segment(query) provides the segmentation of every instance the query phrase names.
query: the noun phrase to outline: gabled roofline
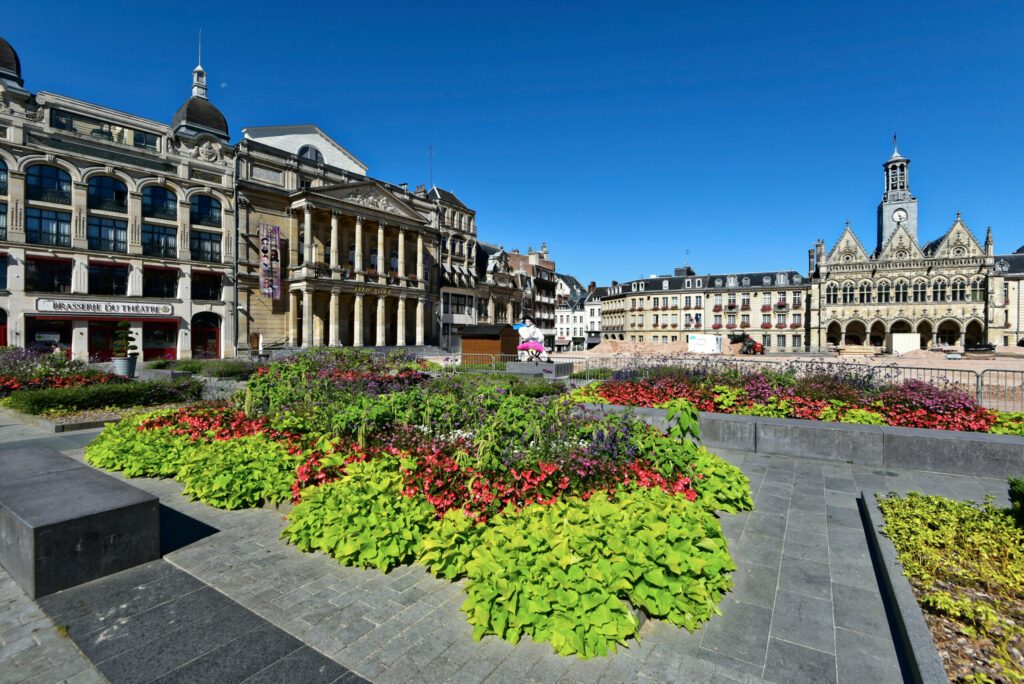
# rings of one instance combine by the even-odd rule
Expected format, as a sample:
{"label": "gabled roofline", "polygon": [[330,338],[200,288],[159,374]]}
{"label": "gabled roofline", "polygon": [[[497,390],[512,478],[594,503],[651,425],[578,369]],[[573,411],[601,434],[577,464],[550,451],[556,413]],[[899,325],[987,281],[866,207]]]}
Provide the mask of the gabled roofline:
{"label": "gabled roofline", "polygon": [[345,148],[338,143],[315,124],[293,124],[289,125],[253,126],[242,128],[243,139],[250,139],[256,142],[261,142],[255,138],[249,138],[250,133],[259,133],[270,132],[283,133],[286,131],[298,133],[314,133],[319,135],[327,141],[338,151],[350,159],[366,173],[368,166]]}

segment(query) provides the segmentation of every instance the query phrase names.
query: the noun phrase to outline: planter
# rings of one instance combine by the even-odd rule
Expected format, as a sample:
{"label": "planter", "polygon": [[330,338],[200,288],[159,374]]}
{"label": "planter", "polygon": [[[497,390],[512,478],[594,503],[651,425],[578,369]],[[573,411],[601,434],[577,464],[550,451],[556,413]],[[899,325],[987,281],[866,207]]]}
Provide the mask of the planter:
{"label": "planter", "polygon": [[134,378],[138,359],[137,355],[127,357],[116,357],[112,359],[114,368],[114,374],[128,378]]}

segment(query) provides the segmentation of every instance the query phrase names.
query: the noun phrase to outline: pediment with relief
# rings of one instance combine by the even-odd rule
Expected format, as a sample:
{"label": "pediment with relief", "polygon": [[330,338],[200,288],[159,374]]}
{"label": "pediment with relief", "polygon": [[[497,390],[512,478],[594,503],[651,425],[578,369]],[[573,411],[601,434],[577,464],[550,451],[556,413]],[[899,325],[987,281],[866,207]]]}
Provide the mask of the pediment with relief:
{"label": "pediment with relief", "polygon": [[923,254],[919,246],[904,226],[900,225],[895,230],[888,241],[883,247],[878,260],[904,261],[909,260],[914,260],[923,258]]}
{"label": "pediment with relief", "polygon": [[965,224],[958,218],[936,248],[933,256],[937,258],[961,258],[982,255],[982,249]]}
{"label": "pediment with relief", "polygon": [[827,260],[829,264],[837,264],[867,261],[868,255],[848,224],[844,230],[840,238],[831,251]]}
{"label": "pediment with relief", "polygon": [[425,222],[425,217],[382,187],[375,183],[361,183],[355,184],[312,189],[313,193],[357,206],[392,215],[417,222]]}

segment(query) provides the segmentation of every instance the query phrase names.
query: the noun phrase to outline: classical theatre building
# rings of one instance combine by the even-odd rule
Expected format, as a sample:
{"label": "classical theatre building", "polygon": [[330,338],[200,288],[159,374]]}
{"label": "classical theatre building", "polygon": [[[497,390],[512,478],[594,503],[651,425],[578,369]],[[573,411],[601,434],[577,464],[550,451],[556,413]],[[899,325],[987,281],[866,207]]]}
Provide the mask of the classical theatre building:
{"label": "classical theatre building", "polygon": [[206,74],[200,65],[193,72],[192,94],[171,118],[169,125],[46,91],[27,91],[19,57],[8,43],[0,38],[0,344],[43,349],[60,348],[77,358],[103,360],[110,357],[114,329],[121,320],[131,322],[144,358],[218,357],[230,352],[234,308],[232,270],[234,153],[224,116],[207,99]]}

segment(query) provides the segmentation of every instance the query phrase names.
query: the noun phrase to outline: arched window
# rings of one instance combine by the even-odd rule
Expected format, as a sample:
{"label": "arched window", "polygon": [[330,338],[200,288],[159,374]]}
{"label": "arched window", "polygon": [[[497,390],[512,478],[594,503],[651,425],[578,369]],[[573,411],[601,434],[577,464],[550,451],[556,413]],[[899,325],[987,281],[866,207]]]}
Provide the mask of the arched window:
{"label": "arched window", "polygon": [[979,279],[973,281],[971,285],[971,302],[983,302],[986,298],[985,280]]}
{"label": "arched window", "polygon": [[826,289],[826,304],[837,304],[838,302],[839,286],[833,282],[828,285]]}
{"label": "arched window", "polygon": [[212,197],[204,195],[196,195],[191,198],[190,205],[190,225],[200,225],[218,228],[221,228],[221,206],[219,201]]}
{"label": "arched window", "polygon": [[918,281],[913,284],[912,290],[913,302],[918,303],[926,302],[927,284],[922,281]]}
{"label": "arched window", "polygon": [[951,286],[950,297],[951,301],[958,302],[966,301],[966,282],[960,278],[952,282]]}
{"label": "arched window", "polygon": [[127,213],[127,185],[116,178],[108,176],[93,176],[88,183],[88,208],[97,210],[121,213]]}
{"label": "arched window", "polygon": [[904,303],[908,302],[908,283],[905,281],[900,281],[895,284],[894,293],[894,302],[899,303]]}
{"label": "arched window", "polygon": [[946,302],[946,282],[943,280],[937,280],[933,283],[932,290],[932,302]]}
{"label": "arched window", "polygon": [[0,195],[8,195],[8,168],[6,164],[3,160],[0,160]]}
{"label": "arched window", "polygon": [[850,304],[854,303],[854,285],[851,283],[845,283],[842,287],[842,302],[845,304]]}
{"label": "arched window", "polygon": [[890,299],[890,286],[888,282],[879,283],[877,291],[877,299],[878,303],[889,303]]}
{"label": "arched window", "polygon": [[166,220],[177,220],[177,196],[172,190],[159,186],[146,186],[142,192],[142,217]]}
{"label": "arched window", "polygon": [[864,304],[871,303],[872,298],[871,293],[872,288],[870,283],[863,283],[859,285],[858,298],[859,303]]}
{"label": "arched window", "polygon": [[305,145],[300,148],[298,152],[299,157],[313,162],[320,163],[324,163],[324,158],[321,152],[316,147],[309,145]]}
{"label": "arched window", "polygon": [[28,199],[63,204],[71,205],[71,178],[69,174],[58,167],[40,164],[28,168],[26,174],[26,194]]}

